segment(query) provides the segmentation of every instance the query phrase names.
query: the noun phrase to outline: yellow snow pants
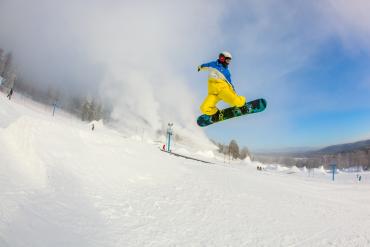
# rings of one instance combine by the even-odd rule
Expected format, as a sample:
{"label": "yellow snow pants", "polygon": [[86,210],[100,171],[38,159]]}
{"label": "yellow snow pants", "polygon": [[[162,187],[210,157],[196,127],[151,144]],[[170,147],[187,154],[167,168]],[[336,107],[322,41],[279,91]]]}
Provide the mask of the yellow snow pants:
{"label": "yellow snow pants", "polygon": [[216,113],[218,109],[216,106],[217,103],[222,100],[227,103],[231,106],[235,106],[239,107],[243,106],[246,102],[246,97],[237,95],[232,86],[223,80],[210,78],[208,81],[208,95],[200,107],[201,113],[208,115],[212,115]]}

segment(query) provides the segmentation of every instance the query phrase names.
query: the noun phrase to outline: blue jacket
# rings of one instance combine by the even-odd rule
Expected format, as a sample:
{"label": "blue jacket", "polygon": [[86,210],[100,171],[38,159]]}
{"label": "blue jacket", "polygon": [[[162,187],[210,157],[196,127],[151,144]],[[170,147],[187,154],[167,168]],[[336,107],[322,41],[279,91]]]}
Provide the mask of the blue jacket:
{"label": "blue jacket", "polygon": [[214,79],[218,80],[220,79],[225,81],[232,86],[233,90],[234,89],[234,85],[232,84],[231,75],[231,74],[227,66],[225,67],[217,60],[212,62],[211,62],[200,65],[200,70],[210,70],[209,79]]}

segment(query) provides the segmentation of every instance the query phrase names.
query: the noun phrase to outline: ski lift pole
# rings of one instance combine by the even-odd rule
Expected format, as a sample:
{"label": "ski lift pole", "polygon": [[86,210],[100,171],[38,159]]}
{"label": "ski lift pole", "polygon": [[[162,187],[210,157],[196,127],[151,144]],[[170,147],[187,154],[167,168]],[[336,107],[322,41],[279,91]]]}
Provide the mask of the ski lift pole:
{"label": "ski lift pole", "polygon": [[331,165],[332,171],[332,181],[336,180],[335,179],[336,165],[337,164],[333,164]]}
{"label": "ski lift pole", "polygon": [[57,106],[57,102],[56,100],[53,104],[53,117],[55,115],[55,111]]}
{"label": "ski lift pole", "polygon": [[173,123],[168,123],[167,134],[168,141],[167,150],[169,152],[171,151],[170,147],[171,143],[171,137],[173,134],[173,129],[172,131]]}
{"label": "ski lift pole", "polygon": [[170,145],[171,141],[170,143],[171,135],[172,134],[168,133],[168,140],[167,151],[170,152]]}

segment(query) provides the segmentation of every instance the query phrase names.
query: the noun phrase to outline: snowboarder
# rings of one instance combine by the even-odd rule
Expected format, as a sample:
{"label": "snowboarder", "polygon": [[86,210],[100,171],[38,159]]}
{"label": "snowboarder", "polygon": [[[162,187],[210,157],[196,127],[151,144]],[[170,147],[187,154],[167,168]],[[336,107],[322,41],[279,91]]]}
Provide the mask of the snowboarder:
{"label": "snowboarder", "polygon": [[218,59],[215,61],[203,64],[198,67],[198,72],[202,70],[209,70],[208,87],[208,94],[204,101],[200,107],[202,113],[209,116],[213,120],[217,115],[218,117],[219,110],[216,106],[217,103],[222,100],[232,106],[240,107],[244,106],[246,102],[246,98],[237,94],[231,80],[231,75],[228,67],[232,59],[232,55],[229,52],[225,51],[220,53]]}

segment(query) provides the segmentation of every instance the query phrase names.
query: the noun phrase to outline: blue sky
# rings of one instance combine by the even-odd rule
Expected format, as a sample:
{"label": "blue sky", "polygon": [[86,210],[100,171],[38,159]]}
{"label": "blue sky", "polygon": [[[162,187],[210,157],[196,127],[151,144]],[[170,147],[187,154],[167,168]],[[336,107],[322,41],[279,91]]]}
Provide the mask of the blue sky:
{"label": "blue sky", "polygon": [[[320,47],[310,59],[302,66],[286,74],[281,78],[266,84],[271,85],[275,83],[282,87],[277,91],[268,86],[263,89],[258,88],[258,93],[250,92],[246,89],[241,93],[248,97],[249,93],[253,94],[249,99],[261,97],[266,98],[269,104],[267,110],[263,113],[249,116],[227,123],[215,126],[206,130],[209,135],[227,142],[231,136],[248,147],[251,142],[256,150],[278,150],[293,147],[316,147],[360,140],[370,138],[370,99],[369,74],[370,59],[367,53],[361,52],[354,54],[342,47],[339,40],[332,39]],[[253,84],[253,80],[247,82]]]}
{"label": "blue sky", "polygon": [[[229,37],[241,37],[245,43],[226,38],[225,46],[230,47],[235,58],[230,68],[238,93],[246,96],[249,100],[260,97],[266,98],[269,106],[265,112],[241,118],[209,127],[205,130],[209,136],[226,143],[232,138],[256,151],[271,150],[278,150],[295,147],[320,147],[370,138],[370,64],[369,47],[360,40],[368,35],[368,30],[362,30],[354,33],[350,26],[361,26],[364,20],[360,18],[348,23],[340,21],[328,24],[330,16],[326,16],[315,19],[318,14],[315,4],[305,4],[300,8],[296,6],[291,6],[283,10],[277,9],[280,14],[287,15],[293,12],[292,19],[275,19],[276,13],[266,17],[265,12],[271,13],[271,6],[260,5],[263,13],[255,17],[251,11],[243,11],[227,18],[223,28],[233,27],[235,23],[239,30],[250,31],[257,31],[254,35],[247,34],[243,36],[233,28],[227,31]],[[244,48],[252,42],[247,40],[256,36],[262,38],[253,44],[251,48]],[[348,26],[344,33],[335,30],[336,25]],[[267,23],[265,28],[257,28],[259,21]],[[284,25],[293,19],[296,23]],[[276,22],[270,24],[271,18]],[[348,15],[356,15],[356,11]],[[263,52],[253,52],[259,49]],[[271,29],[273,33],[267,34]]]}
{"label": "blue sky", "polygon": [[[168,122],[175,122],[175,131],[188,130],[185,135],[202,136],[206,133],[211,138],[224,144],[235,138],[241,146],[247,146],[253,151],[282,149],[293,147],[317,147],[370,138],[370,74],[369,70],[370,60],[370,2],[366,0],[323,0],[319,1],[263,0],[202,0],[177,1],[163,0],[120,1],[110,0],[106,1],[90,0],[88,6],[84,0],[49,1],[45,0],[2,0],[0,4],[0,23],[7,23],[0,26],[0,47],[8,51],[13,51],[17,69],[22,75],[41,85],[61,88],[69,94],[80,94],[98,98],[114,106],[112,117],[122,126],[154,133],[159,129],[164,129]],[[200,113],[199,107],[207,93],[207,74],[196,72],[197,65],[216,59],[219,52],[228,49],[233,55],[231,73],[237,92],[250,100],[262,97],[269,102],[265,112],[216,124],[204,129],[196,126],[196,118]]]}

